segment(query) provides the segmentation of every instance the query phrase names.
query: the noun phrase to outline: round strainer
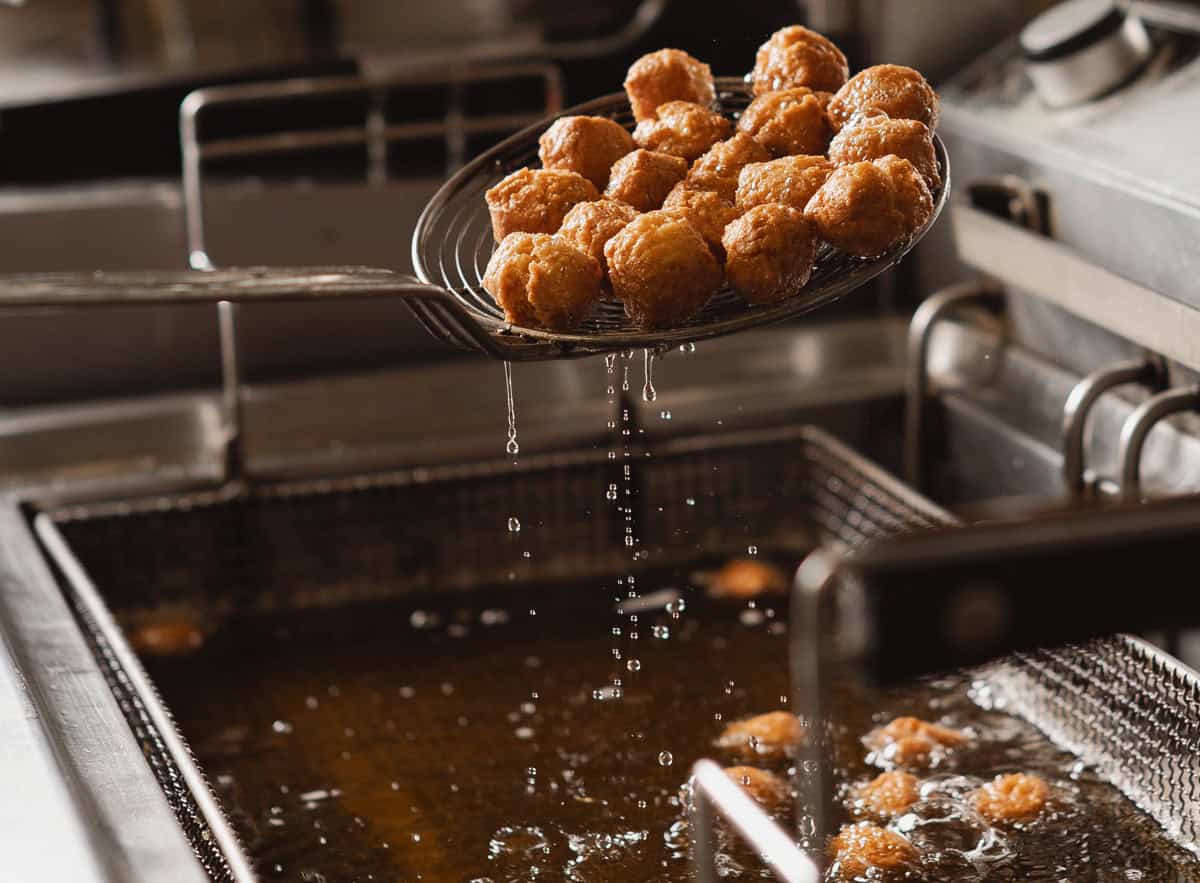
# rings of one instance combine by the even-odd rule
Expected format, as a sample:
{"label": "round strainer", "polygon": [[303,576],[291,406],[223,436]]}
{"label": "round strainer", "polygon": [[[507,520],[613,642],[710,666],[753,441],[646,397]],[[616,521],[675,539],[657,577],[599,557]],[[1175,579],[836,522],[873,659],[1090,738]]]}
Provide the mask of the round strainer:
{"label": "round strainer", "polygon": [[[478,324],[495,347],[484,348],[493,356],[514,360],[574,357],[634,348],[658,348],[702,340],[784,320],[824,306],[856,289],[901,260],[935,222],[945,203],[950,185],[950,168],[943,143],[935,136],[935,144],[943,185],[934,195],[934,211],[928,223],[907,242],[874,259],[862,259],[826,246],[820,250],[810,282],[798,296],[770,306],[750,306],[726,284],[696,316],[669,328],[644,329],[627,317],[620,302],[601,301],[587,320],[574,331],[562,333],[511,325],[481,282],[494,245],[485,191],[522,166],[538,165],[538,139],[554,119],[548,119],[511,136],[462,168],[437,191],[418,219],[412,242],[412,263],[421,281],[446,290],[463,309],[466,318]],[[615,93],[563,111],[561,115],[604,115],[632,130],[634,121],[625,93]],[[738,78],[718,78],[717,89],[721,109],[734,119],[752,100],[750,86]],[[432,333],[444,338],[444,323],[432,322],[415,309]]]}

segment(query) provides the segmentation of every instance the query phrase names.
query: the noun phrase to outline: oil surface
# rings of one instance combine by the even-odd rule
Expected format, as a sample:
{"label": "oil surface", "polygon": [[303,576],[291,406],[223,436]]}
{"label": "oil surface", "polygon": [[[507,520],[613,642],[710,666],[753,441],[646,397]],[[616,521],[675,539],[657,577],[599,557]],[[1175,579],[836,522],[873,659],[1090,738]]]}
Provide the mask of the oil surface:
{"label": "oil surface", "polygon": [[[686,573],[638,577],[641,596],[679,588],[683,602],[635,614],[616,614],[611,584],[478,593],[437,606],[396,603],[228,621],[188,656],[144,660],[264,878],[304,881],[672,881],[689,879],[687,833],[680,793],[692,762],[707,755],[733,764],[711,745],[726,722],[787,706],[785,611],[781,600],[719,603],[688,587]],[[1157,836],[1148,820],[1027,725],[971,701],[984,687],[963,675],[880,698],[844,691],[839,761],[847,790],[878,772],[867,764],[862,734],[895,713],[911,713],[969,729],[973,742],[926,777],[923,802],[893,824],[921,848],[921,864],[907,879],[1001,881],[1200,880],[1192,859]],[[992,774],[1034,770],[1052,782],[1054,811],[1022,830],[989,828],[963,810],[966,795]],[[721,860],[725,879],[770,879],[753,857],[734,847]],[[786,775],[788,762],[764,765]]]}

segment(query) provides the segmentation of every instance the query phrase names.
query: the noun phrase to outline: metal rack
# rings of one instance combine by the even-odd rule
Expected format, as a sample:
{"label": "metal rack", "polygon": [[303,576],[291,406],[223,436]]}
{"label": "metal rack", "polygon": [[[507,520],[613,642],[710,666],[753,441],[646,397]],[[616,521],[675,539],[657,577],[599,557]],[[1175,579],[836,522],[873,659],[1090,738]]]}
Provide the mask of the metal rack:
{"label": "metal rack", "polygon": [[[190,93],[181,104],[179,119],[184,207],[189,265],[195,269],[211,269],[216,265],[207,251],[204,209],[204,164],[211,160],[267,156],[359,146],[367,149],[366,179],[371,184],[383,184],[388,178],[387,148],[394,143],[441,138],[445,146],[449,174],[465,163],[468,136],[515,131],[554,114],[562,109],[564,88],[560,69],[551,63],[526,63],[480,68],[466,67],[461,59],[446,68],[431,70],[424,68],[379,79],[360,76],[306,78],[203,88]],[[367,99],[362,125],[297,130],[203,139],[202,119],[216,109],[261,107],[316,98]],[[464,89],[472,85],[508,81],[536,81],[541,83],[543,100],[536,112],[466,115],[463,106]],[[404,87],[446,85],[450,104],[439,119],[393,121],[388,117],[389,97]]]}

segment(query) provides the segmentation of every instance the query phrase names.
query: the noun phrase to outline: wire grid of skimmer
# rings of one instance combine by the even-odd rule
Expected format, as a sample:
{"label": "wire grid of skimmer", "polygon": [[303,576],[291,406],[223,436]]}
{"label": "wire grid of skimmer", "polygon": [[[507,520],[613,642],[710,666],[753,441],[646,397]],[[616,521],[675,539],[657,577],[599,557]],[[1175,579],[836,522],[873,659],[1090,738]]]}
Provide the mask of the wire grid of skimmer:
{"label": "wire grid of skimmer", "polygon": [[[510,325],[481,281],[494,246],[485,192],[517,168],[538,165],[538,138],[553,120],[548,119],[511,136],[464,167],[437,192],[419,218],[412,241],[412,263],[421,280],[445,289],[488,334],[509,360],[581,356],[626,349],[668,346],[715,337],[792,318],[832,303],[898,263],[932,226],[944,206],[950,187],[950,167],[943,143],[934,137],[943,184],[934,197],[934,211],[926,225],[907,241],[874,259],[862,259],[824,245],[819,252],[812,278],[801,294],[776,305],[750,307],[729,285],[724,285],[698,314],[671,328],[645,329],[628,319],[620,302],[602,301],[578,329],[566,334]],[[634,122],[626,95],[617,92],[568,109],[560,115],[604,115],[632,130]],[[752,99],[748,84],[737,78],[721,78],[717,80],[720,109],[735,119]]]}

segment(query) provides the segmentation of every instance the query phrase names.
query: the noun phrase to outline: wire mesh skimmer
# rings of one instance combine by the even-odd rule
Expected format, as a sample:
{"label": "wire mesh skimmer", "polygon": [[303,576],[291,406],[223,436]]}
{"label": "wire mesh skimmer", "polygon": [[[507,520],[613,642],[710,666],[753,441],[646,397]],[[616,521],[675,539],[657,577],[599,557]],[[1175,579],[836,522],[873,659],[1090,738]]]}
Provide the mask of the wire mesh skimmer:
{"label": "wire mesh skimmer", "polygon": [[[642,329],[626,316],[620,303],[605,301],[575,332],[559,333],[510,325],[491,296],[483,289],[481,281],[494,245],[484,192],[520,167],[537,164],[538,138],[552,120],[546,120],[511,136],[464,167],[438,191],[419,218],[412,241],[412,262],[421,281],[446,289],[472,322],[488,333],[489,354],[510,360],[574,357],[626,349],[668,346],[719,336],[791,318],[826,305],[858,288],[901,260],[937,220],[949,192],[951,170],[943,143],[934,136],[943,185],[935,195],[933,216],[910,241],[868,261],[825,246],[819,253],[811,281],[800,295],[774,306],[750,307],[726,284],[695,317],[668,329]],[[609,117],[631,130],[635,122],[625,94],[614,93],[563,111],[562,115],[597,115]],[[752,99],[748,84],[737,78],[718,78],[718,99],[725,114],[736,117]],[[437,336],[444,337],[428,301],[412,305],[428,329]]]}

